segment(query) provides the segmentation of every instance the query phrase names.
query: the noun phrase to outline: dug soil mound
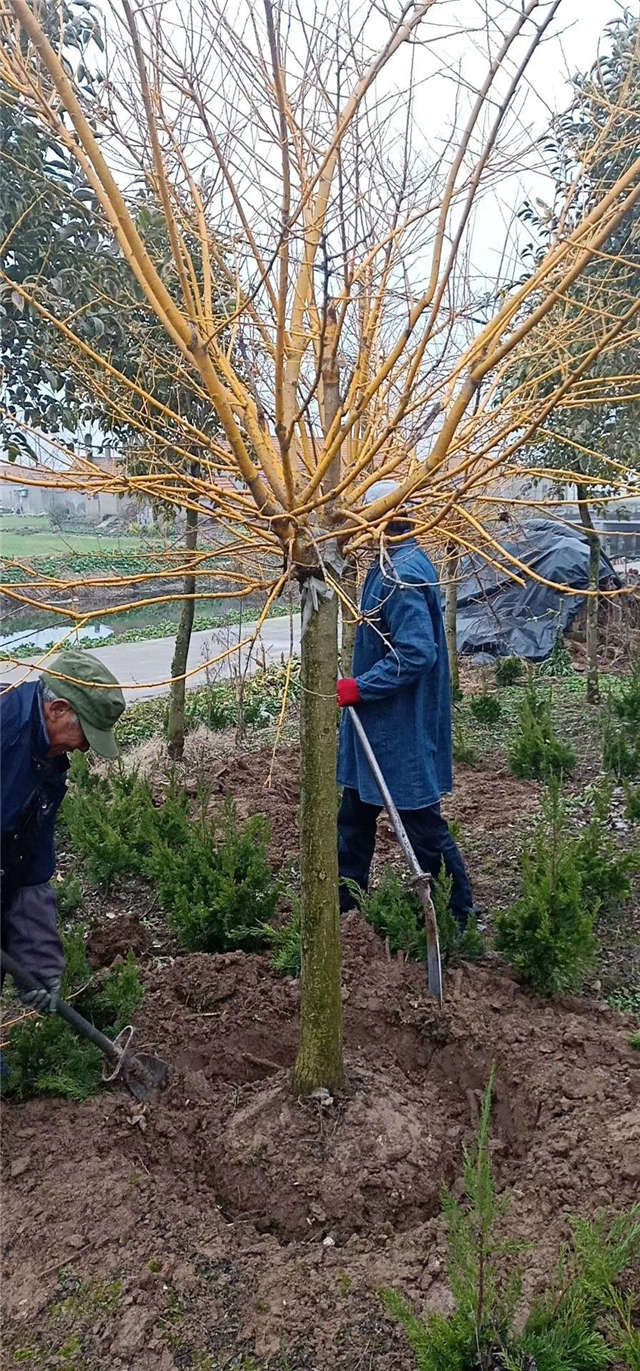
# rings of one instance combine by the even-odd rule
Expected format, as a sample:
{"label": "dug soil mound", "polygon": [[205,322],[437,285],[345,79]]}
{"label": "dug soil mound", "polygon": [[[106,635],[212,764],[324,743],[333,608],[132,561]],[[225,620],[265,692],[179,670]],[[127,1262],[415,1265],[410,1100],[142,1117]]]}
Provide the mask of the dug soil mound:
{"label": "dug soil mound", "polygon": [[[287,1091],[297,1034],[298,985],[276,977],[263,957],[187,955],[146,969],[146,1001],[137,1018],[139,1046],[167,1058],[172,1080],[162,1099],[143,1110],[118,1089],[81,1104],[41,1099],[5,1106],[3,1131],[6,1357],[28,1367],[72,1365],[75,1371],[215,1371],[254,1356],[262,1367],[403,1371],[414,1365],[403,1336],[383,1312],[378,1290],[391,1285],[426,1307],[447,1307],[445,1236],[439,1207],[442,1183],[458,1185],[461,1147],[476,1131],[480,1100],[493,1061],[496,1065],[492,1152],[498,1184],[512,1192],[506,1227],[535,1247],[526,1255],[525,1296],[540,1288],[567,1233],[567,1216],[631,1205],[640,1188],[640,1055],[631,1050],[624,1018],[587,1001],[538,1003],[497,968],[464,966],[448,975],[446,1005],[440,1011],[426,993],[423,968],[389,960],[381,943],[356,914],[345,920],[345,1030],[348,1088],[343,1097],[294,1102]],[[54,1360],[66,1344],[76,1349],[76,1359]]]}

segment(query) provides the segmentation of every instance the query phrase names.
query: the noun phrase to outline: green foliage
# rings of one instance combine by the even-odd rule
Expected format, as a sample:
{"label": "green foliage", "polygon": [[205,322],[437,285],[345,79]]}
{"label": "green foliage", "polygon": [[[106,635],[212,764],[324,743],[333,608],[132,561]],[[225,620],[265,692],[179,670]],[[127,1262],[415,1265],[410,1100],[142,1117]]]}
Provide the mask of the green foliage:
{"label": "green foliage", "polygon": [[[204,724],[213,730],[221,730],[235,725],[238,718],[238,704],[235,686],[231,680],[212,685],[208,685],[188,692],[186,697],[185,718],[187,733]],[[245,724],[255,728],[268,727],[279,716],[287,672],[285,667],[275,664],[249,678],[244,685],[243,716]],[[117,723],[115,733],[120,746],[125,749],[158,735],[166,734],[168,711],[166,700],[157,698],[130,705]],[[295,703],[300,697],[299,663],[296,659],[289,677],[288,700]]]}
{"label": "green foliage", "polygon": [[464,1203],[444,1188],[443,1208],[448,1234],[448,1275],[456,1306],[452,1315],[427,1314],[422,1320],[396,1291],[383,1291],[384,1306],[399,1320],[414,1351],[417,1371],[584,1371],[598,1371],[614,1364],[638,1371],[640,1344],[636,1322],[637,1297],[620,1289],[620,1280],[640,1255],[640,1206],[612,1218],[601,1215],[593,1223],[580,1218],[571,1220],[571,1241],[563,1253],[546,1292],[535,1304],[522,1331],[514,1330],[515,1316],[521,1292],[518,1244],[499,1238],[501,1222],[510,1202],[509,1195],[498,1197],[492,1171],[489,1133],[493,1072],[484,1095],[477,1140],[471,1152],[464,1151]]}
{"label": "green foliage", "polygon": [[501,704],[498,698],[487,691],[483,691],[482,693],[472,696],[470,702],[470,710],[475,719],[479,722],[487,724],[495,723],[500,719],[502,712]]}
{"label": "green foliage", "polygon": [[[82,1039],[57,1015],[30,1017],[11,1028],[3,1054],[10,1072],[3,1083],[3,1092],[20,1099],[43,1093],[81,1100],[95,1093],[100,1083],[102,1056],[98,1048]],[[83,929],[75,929],[72,933],[62,936],[66,965],[62,988],[63,999],[73,998],[74,1008],[112,1038],[128,1023],[143,999],[143,990],[135,958],[131,952],[126,962],[113,968],[102,978],[93,977],[87,960]]]}
{"label": "green foliage", "polygon": [[539,692],[532,678],[528,683],[519,708],[517,729],[508,749],[509,765],[514,775],[524,778],[546,779],[572,771],[575,763],[575,754],[572,747],[558,739],[553,729],[550,698]]}
{"label": "green foliage", "polygon": [[473,766],[479,761],[479,753],[462,724],[458,721],[454,721],[452,733],[452,754],[455,762]]}
{"label": "green foliage", "polygon": [[213,822],[204,812],[193,822],[185,813],[180,841],[160,837],[153,845],[144,869],[154,882],[159,898],[186,949],[213,952],[239,947],[250,948],[264,943],[264,936],[256,926],[256,918],[262,926],[275,914],[281,884],[275,879],[268,862],[269,827],[265,816],[256,814],[240,825],[231,802],[227,802],[222,819]]}
{"label": "green foliage", "polygon": [[518,683],[522,678],[524,674],[524,665],[521,658],[514,656],[500,658],[496,661],[495,672],[496,684],[500,687],[504,687]]}
{"label": "green foliage", "polygon": [[603,766],[619,779],[627,777],[635,778],[640,776],[640,657],[638,657],[629,676],[625,680],[617,693],[610,693],[606,703],[603,721]]}
{"label": "green foliage", "polygon": [[496,921],[496,946],[527,983],[540,995],[580,988],[594,963],[596,946],[593,930],[594,911],[586,906],[574,842],[565,835],[566,814],[558,782],[552,782],[543,803],[542,817],[531,840],[525,845],[521,859],[523,886],[522,895],[511,908],[498,914]]}
{"label": "green foliage", "polygon": [[574,669],[564,635],[560,629],[557,634],[550,654],[541,664],[538,669],[538,675],[542,678],[546,677],[559,678],[573,675]]}
{"label": "green foliage", "polygon": [[149,877],[184,946],[191,950],[218,951],[234,947],[252,947],[265,940],[255,929],[273,916],[282,885],[274,876],[268,862],[269,829],[265,816],[255,815],[241,825],[230,802],[226,804],[222,814],[212,819],[207,813],[207,794],[201,795],[199,812],[194,819],[188,812],[188,794],[173,783],[162,806],[156,808],[149,785],[121,768],[105,780],[77,765],[78,784],[69,789],[60,814],[75,850],[83,856],[87,878],[106,891],[116,876],[134,873]]}
{"label": "green foliage", "polygon": [[608,997],[608,1003],[613,1007],[626,1014],[634,1015],[640,1022],[640,981],[635,984],[612,992]]}
{"label": "green foliage", "polygon": [[640,822],[640,785],[633,787],[627,783],[625,786],[625,795],[626,799],[625,810],[625,816],[632,822]]}
{"label": "green foliage", "polygon": [[640,1051],[640,1029],[630,1035],[629,1040],[629,1044],[633,1051]]}
{"label": "green foliage", "polygon": [[286,921],[275,927],[271,924],[263,923],[252,931],[272,948],[272,966],[280,975],[296,978],[300,975],[301,965],[301,907],[298,899],[292,896],[290,913]]}
{"label": "green foliage", "polygon": [[573,844],[574,858],[580,874],[584,903],[595,912],[599,910],[607,910],[628,898],[631,892],[630,873],[638,868],[638,856],[634,853],[623,853],[617,848],[609,824],[609,815],[612,787],[606,783],[596,786],[593,792],[594,804],[593,815],[590,822],[582,829]]}
{"label": "green foliage", "polygon": [[[418,896],[412,885],[392,868],[387,868],[380,883],[372,893],[365,893],[353,882],[347,883],[364,916],[382,939],[388,940],[390,951],[394,954],[401,952],[409,960],[426,961],[427,952],[423,910]],[[485,945],[474,915],[470,915],[466,930],[461,933],[450,907],[452,879],[447,874],[443,863],[438,877],[432,886],[432,894],[438,925],[441,955],[446,960],[454,956],[475,961],[485,953]]]}
{"label": "green foliage", "polygon": [[532,1359],[537,1371],[598,1371],[616,1361],[621,1351],[632,1349],[637,1337],[630,1325],[630,1306],[615,1285],[640,1253],[640,1208],[639,1204],[628,1214],[619,1215],[612,1219],[601,1216],[592,1223],[580,1218],[571,1220],[571,1246],[563,1254],[549,1288],[533,1309],[518,1345],[522,1365],[526,1365],[526,1357]]}
{"label": "green foliage", "polygon": [[58,913],[63,921],[71,919],[83,905],[84,896],[80,882],[75,874],[71,872],[55,884],[55,890]]}
{"label": "green foliage", "polygon": [[383,1292],[385,1306],[402,1324],[415,1353],[417,1371],[472,1371],[481,1364],[477,1355],[486,1356],[503,1344],[510,1330],[520,1290],[520,1274],[517,1270],[506,1280],[500,1270],[505,1257],[515,1252],[514,1244],[498,1239],[496,1230],[508,1204],[508,1198],[498,1198],[492,1172],[489,1144],[490,1116],[494,1075],[493,1068],[484,1096],[477,1138],[472,1150],[463,1152],[465,1203],[458,1201],[450,1190],[445,1187],[442,1198],[449,1246],[448,1275],[457,1307],[450,1317],[432,1313],[423,1320],[417,1318],[406,1301],[392,1291]]}

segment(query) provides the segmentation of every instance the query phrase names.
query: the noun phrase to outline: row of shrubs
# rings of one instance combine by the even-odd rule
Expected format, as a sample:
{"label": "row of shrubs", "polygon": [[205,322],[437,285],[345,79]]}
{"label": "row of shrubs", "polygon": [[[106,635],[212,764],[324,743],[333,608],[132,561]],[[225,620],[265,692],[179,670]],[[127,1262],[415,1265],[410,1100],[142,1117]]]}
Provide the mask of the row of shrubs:
{"label": "row of shrubs", "polygon": [[[508,763],[513,774],[521,778],[543,780],[572,774],[576,761],[575,749],[557,736],[553,725],[551,693],[530,672],[517,710],[517,725],[507,747]],[[629,817],[634,818],[640,811],[640,792],[629,785],[628,778],[640,776],[640,658],[629,675],[608,695],[602,712],[601,723],[603,769],[626,783]],[[498,724],[503,712],[500,696],[490,691],[485,689],[470,698],[469,709],[475,721],[486,726]],[[454,732],[454,754],[457,760],[470,763],[476,760],[475,748],[459,723]],[[510,666],[521,665],[518,658],[507,658],[497,664],[496,674]],[[506,674],[510,683],[519,676],[511,671]]]}

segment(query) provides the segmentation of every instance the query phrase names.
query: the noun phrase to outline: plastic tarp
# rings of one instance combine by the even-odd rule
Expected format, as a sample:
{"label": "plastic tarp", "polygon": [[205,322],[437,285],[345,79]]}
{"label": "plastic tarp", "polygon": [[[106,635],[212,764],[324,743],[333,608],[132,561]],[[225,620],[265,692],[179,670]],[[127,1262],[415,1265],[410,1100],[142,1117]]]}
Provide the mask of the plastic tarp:
{"label": "plastic tarp", "polygon": [[[559,630],[566,632],[585,599],[578,592],[588,585],[589,544],[582,532],[546,519],[531,519],[519,527],[516,537],[499,536],[501,547],[538,575],[553,582],[569,586],[578,593],[559,592],[523,573],[498,552],[491,553],[498,566],[493,566],[475,553],[461,558],[458,594],[457,639],[459,653],[495,657],[516,655],[535,661],[543,660],[551,653]],[[621,586],[621,580],[606,555],[601,552],[599,585]],[[522,587],[512,579],[512,571],[525,577]]]}

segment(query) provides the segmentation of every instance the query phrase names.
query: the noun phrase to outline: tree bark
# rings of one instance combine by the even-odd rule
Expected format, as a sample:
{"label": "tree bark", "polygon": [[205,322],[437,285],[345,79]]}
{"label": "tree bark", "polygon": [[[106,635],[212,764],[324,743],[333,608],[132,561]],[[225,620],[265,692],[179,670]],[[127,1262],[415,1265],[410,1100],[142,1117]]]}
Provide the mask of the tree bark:
{"label": "tree bark", "polygon": [[591,516],[586,489],[578,484],[577,489],[580,517],[589,545],[588,589],[597,592],[587,598],[586,607],[586,696],[588,703],[597,704],[600,698],[598,660],[599,634],[598,624],[600,556],[601,543]]}
{"label": "tree bark", "polygon": [[445,611],[444,616],[446,641],[449,661],[451,694],[454,701],[459,695],[459,663],[457,645],[457,613],[459,553],[456,547],[449,545],[444,567],[445,573]]}
{"label": "tree bark", "polygon": [[301,676],[302,694],[300,716],[301,769],[300,852],[302,902],[301,933],[302,968],[301,977],[300,1042],[292,1080],[295,1095],[308,1095],[322,1086],[333,1092],[344,1088],[342,1038],[341,943],[338,889],[336,764],[337,756],[336,702],[338,602],[336,596],[320,602],[301,640]]}
{"label": "tree bark", "polygon": [[[348,677],[352,675],[353,665],[353,655],[356,627],[356,620],[346,605],[342,604],[342,624],[340,662],[342,674]],[[351,605],[356,609],[358,592],[357,579],[357,565],[354,556],[348,556],[342,582],[344,595]]]}
{"label": "tree bark", "polygon": [[[185,736],[185,705],[186,683],[184,677],[186,670],[194,619],[196,578],[194,572],[187,572],[184,577],[183,590],[186,597],[183,602],[175,643],[171,672],[173,678],[170,690],[168,729],[168,749],[170,757],[175,761],[182,760]],[[189,507],[186,512],[186,525],[185,546],[187,554],[193,553],[197,547],[198,515],[197,509]]]}

